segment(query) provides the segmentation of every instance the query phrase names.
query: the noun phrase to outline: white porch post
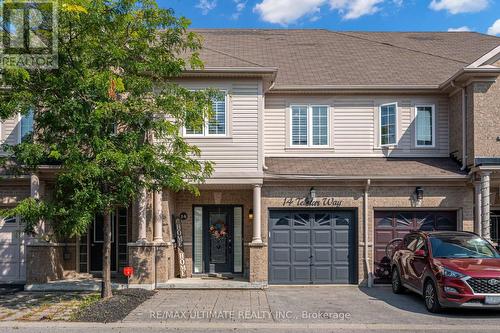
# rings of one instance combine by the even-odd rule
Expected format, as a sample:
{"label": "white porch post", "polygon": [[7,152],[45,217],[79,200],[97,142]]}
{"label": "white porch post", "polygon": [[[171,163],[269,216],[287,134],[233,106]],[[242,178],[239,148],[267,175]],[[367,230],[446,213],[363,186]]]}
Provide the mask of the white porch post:
{"label": "white porch post", "polygon": [[37,200],[40,199],[40,181],[38,175],[34,174],[31,174],[30,183],[30,189],[31,197]]}
{"label": "white porch post", "polygon": [[[36,200],[40,200],[41,197],[40,192],[40,182],[39,177],[37,174],[33,173],[30,177],[30,196]],[[47,230],[45,224],[43,220],[39,220],[37,225],[34,230],[38,234],[45,234]]]}
{"label": "white porch post", "polygon": [[482,235],[485,239],[490,240],[490,177],[491,171],[485,171],[481,173],[481,217]]}
{"label": "white porch post", "polygon": [[262,243],[261,232],[261,185],[255,185],[253,191],[253,217],[254,215],[253,222],[253,234],[252,243],[256,244],[260,244]]}
{"label": "white porch post", "polygon": [[161,190],[159,191],[155,191],[154,194],[154,242],[158,242],[162,243],[163,241],[162,230],[163,219],[162,208],[162,196],[163,192]]}
{"label": "white porch post", "polygon": [[148,241],[147,240],[146,231],[147,209],[147,193],[146,188],[142,187],[139,194],[138,201],[138,238],[137,242],[139,243]]}
{"label": "white porch post", "polygon": [[482,205],[481,182],[476,182],[475,185],[475,215],[474,232],[481,236],[482,234]]}

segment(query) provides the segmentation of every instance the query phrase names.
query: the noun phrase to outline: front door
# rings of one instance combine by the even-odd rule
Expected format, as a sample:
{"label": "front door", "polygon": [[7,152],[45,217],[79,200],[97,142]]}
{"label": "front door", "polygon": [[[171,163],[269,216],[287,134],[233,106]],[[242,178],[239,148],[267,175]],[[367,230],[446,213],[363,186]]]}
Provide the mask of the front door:
{"label": "front door", "polygon": [[[89,231],[90,247],[90,270],[94,272],[102,271],[103,267],[103,215],[97,215],[94,219]],[[115,214],[112,214],[111,218],[112,228],[111,259],[111,271],[117,271],[116,262],[116,231]]]}
{"label": "front door", "polygon": [[233,207],[221,206],[213,206],[207,207],[203,210],[204,237],[205,251],[204,249],[205,259],[205,272],[210,273],[233,273]]}

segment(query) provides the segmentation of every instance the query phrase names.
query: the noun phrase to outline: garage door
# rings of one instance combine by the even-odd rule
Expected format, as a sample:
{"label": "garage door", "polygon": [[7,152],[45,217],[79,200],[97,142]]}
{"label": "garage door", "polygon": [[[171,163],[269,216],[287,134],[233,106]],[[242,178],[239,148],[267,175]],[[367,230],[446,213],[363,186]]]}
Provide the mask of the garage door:
{"label": "garage door", "polygon": [[24,243],[23,238],[22,227],[19,223],[19,219],[15,218],[10,218],[8,219],[0,219],[0,283],[21,282],[25,280]]}
{"label": "garage door", "polygon": [[386,254],[386,247],[391,241],[397,238],[402,238],[411,231],[417,230],[430,231],[434,230],[453,231],[457,231],[457,211],[375,211],[374,215],[375,221],[375,270],[374,274],[375,278],[375,282],[384,283],[390,282],[390,259]]}
{"label": "garage door", "polygon": [[323,211],[308,210],[304,211],[270,211],[269,222],[270,233],[269,252],[269,283],[274,284],[341,284],[354,283],[355,275],[355,235],[354,230],[355,212],[339,210],[331,211]]}

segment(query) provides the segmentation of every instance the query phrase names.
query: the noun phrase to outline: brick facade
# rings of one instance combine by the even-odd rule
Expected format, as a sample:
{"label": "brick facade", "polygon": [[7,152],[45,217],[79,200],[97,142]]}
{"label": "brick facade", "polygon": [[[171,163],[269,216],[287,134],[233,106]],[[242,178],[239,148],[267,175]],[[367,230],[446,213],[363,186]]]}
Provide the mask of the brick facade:
{"label": "brick facade", "polygon": [[[470,231],[473,229],[473,188],[464,184],[460,185],[424,186],[424,198],[419,208],[412,204],[412,196],[416,186],[420,186],[422,184],[390,185],[372,185],[369,190],[368,222],[369,256],[372,264],[374,225],[373,216],[376,209],[392,210],[424,210],[428,209],[457,210],[459,228]],[[327,186],[315,185],[316,195],[319,201],[325,197],[333,197],[337,200],[342,202],[341,208],[351,208],[357,210],[357,235],[358,243],[357,247],[358,259],[358,281],[362,282],[366,277],[366,270],[364,266],[364,250],[363,241],[364,237],[363,204],[363,196],[364,190],[362,186]],[[263,241],[268,243],[268,210],[274,208],[283,208],[284,198],[301,198],[306,197],[311,185],[299,187],[281,186],[264,186],[263,191],[262,206],[263,214],[262,221]],[[267,278],[267,259],[263,260],[266,265],[262,273]],[[265,251],[261,254],[267,257],[268,253]]]}
{"label": "brick facade", "polygon": [[474,157],[493,157],[500,158],[500,135],[500,83],[498,80],[495,82],[478,82],[474,83],[473,90],[474,95],[473,99],[474,109],[474,120],[473,124],[474,128]]}

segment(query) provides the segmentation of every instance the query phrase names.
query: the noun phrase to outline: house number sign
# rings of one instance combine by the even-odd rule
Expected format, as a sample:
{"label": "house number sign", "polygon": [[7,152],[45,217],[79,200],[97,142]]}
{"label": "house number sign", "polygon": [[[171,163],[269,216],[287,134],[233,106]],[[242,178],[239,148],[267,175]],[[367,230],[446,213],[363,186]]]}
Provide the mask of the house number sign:
{"label": "house number sign", "polygon": [[315,199],[287,197],[283,199],[282,206],[285,207],[341,207],[343,202],[342,200],[339,200],[332,197],[327,197]]}

